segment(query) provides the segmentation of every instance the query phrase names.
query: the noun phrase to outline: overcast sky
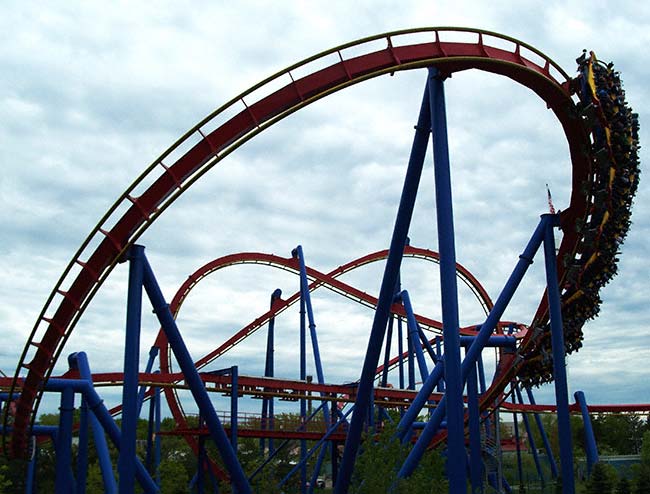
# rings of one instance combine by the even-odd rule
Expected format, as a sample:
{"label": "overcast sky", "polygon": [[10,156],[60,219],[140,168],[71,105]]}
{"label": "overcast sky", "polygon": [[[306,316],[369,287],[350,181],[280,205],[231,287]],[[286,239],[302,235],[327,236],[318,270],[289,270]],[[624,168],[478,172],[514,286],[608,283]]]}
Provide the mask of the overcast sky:
{"label": "overcast sky", "polygon": [[[523,40],[547,54],[572,75],[583,47],[620,69],[629,103],[640,114],[642,146],[648,142],[650,6],[636,2],[436,2],[148,2],[70,2],[5,2],[0,17],[0,226],[3,240],[0,246],[0,318],[4,339],[0,352],[0,369],[11,375],[37,316],[66,264],[105,211],[142,171],[189,128],[232,97],[280,69],[336,45],[381,32],[423,26],[466,26],[496,31]],[[354,258],[388,246],[426,74],[421,69],[375,79],[322,100],[279,123],[238,150],[198,182],[159,219],[141,239],[168,300],[188,275],[213,258],[243,250],[287,255],[301,243],[309,265],[326,272]],[[545,183],[550,185],[557,209],[565,208],[570,194],[570,168],[567,144],[558,122],[533,93],[502,77],[471,72],[455,74],[446,84],[458,261],[471,270],[495,299],[547,205]],[[586,325],[584,348],[569,358],[570,390],[583,389],[590,403],[650,403],[650,264],[646,240],[650,232],[650,185],[644,171],[633,212],[633,225],[623,249],[618,277],[603,290],[602,316]],[[197,359],[266,310],[270,293],[279,286],[286,297],[298,289],[298,278],[271,268],[246,266],[226,269],[201,283],[185,304],[178,323]],[[326,379],[332,383],[358,379],[373,314],[322,290],[312,294]],[[95,372],[122,369],[127,268],[119,265],[90,306],[63,352],[86,351]],[[404,288],[410,290],[416,312],[440,318],[436,266],[408,261],[404,269]],[[437,250],[432,163],[429,154],[410,235],[413,245]],[[297,309],[290,310],[278,320],[277,375],[297,377]],[[529,324],[544,287],[540,261],[536,263],[505,317]],[[261,331],[212,366],[218,368],[238,363],[243,374],[262,374],[265,332]],[[346,276],[345,280],[375,295],[380,285],[381,265]],[[461,324],[480,323],[480,307],[461,289]],[[159,328],[148,314],[143,322],[143,362]],[[542,401],[551,401],[550,391],[541,390]],[[641,150],[642,170],[647,159],[646,147]],[[63,357],[56,368],[66,370]]]}

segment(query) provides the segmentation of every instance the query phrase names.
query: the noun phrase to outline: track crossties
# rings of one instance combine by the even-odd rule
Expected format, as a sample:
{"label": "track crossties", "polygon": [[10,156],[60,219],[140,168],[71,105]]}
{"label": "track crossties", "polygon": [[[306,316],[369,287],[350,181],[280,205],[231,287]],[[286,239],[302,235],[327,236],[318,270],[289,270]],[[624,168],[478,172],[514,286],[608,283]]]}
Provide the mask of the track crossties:
{"label": "track crossties", "polygon": [[[173,202],[204,174],[242,145],[270,126],[315,101],[344,88],[384,74],[434,66],[443,74],[472,69],[482,70],[504,76],[529,88],[543,100],[559,120],[567,138],[572,165],[572,192],[569,206],[562,214],[564,237],[559,250],[560,259],[577,259],[577,253],[585,251],[583,239],[594,224],[594,201],[590,195],[596,157],[595,141],[591,138],[595,127],[588,125],[583,108],[576,106],[573,95],[574,85],[567,74],[548,57],[531,46],[512,38],[491,32],[472,29],[440,27],[391,32],[348,43],[309,58],[270,77],[234,98],[193,127],[144,171],[107,212],[73,256],[40,313],[19,360],[10,394],[16,397],[16,414],[12,417],[6,412],[4,418],[5,426],[13,419],[11,449],[16,456],[26,452],[29,429],[35,419],[42,393],[41,384],[50,376],[67,340],[85,309],[125,252]],[[539,354],[536,331],[527,333],[524,349],[532,354]],[[533,326],[544,327],[545,301],[543,297]],[[503,380],[494,384],[492,393],[497,396],[509,380]],[[571,266],[569,262],[559,266],[560,280]],[[581,278],[588,279],[589,269],[586,258]],[[595,252],[600,252],[604,241],[598,240]],[[602,239],[611,233],[604,230]]]}
{"label": "track crossties", "polygon": [[[601,302],[599,291],[616,275],[619,252],[630,226],[631,209],[639,180],[639,167],[638,116],[628,105],[619,75],[612,63],[605,64],[597,60],[593,51],[589,57],[584,54],[577,59],[579,75],[572,83],[574,91],[580,95],[579,112],[590,137],[591,168],[587,179],[581,184],[580,189],[587,199],[586,216],[564,227],[573,229],[581,236],[574,255],[564,254],[560,259],[566,271],[562,288],[562,307],[566,352],[571,354],[582,346],[584,324],[598,315]],[[547,321],[540,321],[536,329],[538,337],[533,353],[525,354],[527,360],[518,376],[527,385],[536,385],[553,380],[550,334],[550,327]]]}

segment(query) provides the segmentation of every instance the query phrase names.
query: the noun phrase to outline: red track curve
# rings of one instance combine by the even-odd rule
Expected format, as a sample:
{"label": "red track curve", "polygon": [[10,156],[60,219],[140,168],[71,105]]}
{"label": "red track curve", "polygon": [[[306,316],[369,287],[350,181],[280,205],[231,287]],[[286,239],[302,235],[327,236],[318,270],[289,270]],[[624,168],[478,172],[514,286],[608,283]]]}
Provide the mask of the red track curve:
{"label": "red track curve", "polygon": [[[563,213],[563,224],[569,225],[586,214],[586,200],[579,187],[588,176],[590,143],[571,98],[567,74],[548,57],[523,42],[492,32],[460,28],[425,28],[384,34],[346,44],[305,60],[269,78],[233,99],[195,126],[147,169],[109,210],[79,249],[57,283],[38,318],[18,363],[11,392],[15,391],[22,369],[28,370],[18,399],[11,443],[13,454],[20,455],[25,451],[28,429],[35,419],[42,392],[39,384],[51,374],[66,341],[89,302],[125,252],[167,207],[207,171],[240,146],[268,127],[303,107],[338,90],[383,74],[435,65],[445,74],[471,69],[477,69],[505,76],[529,88],[544,100],[560,121],[568,141],[573,169],[571,204]],[[329,56],[338,57],[336,63],[299,78],[292,77],[297,70]],[[378,40],[386,40],[386,48],[349,58],[344,57],[346,48],[367,46]],[[579,237],[573,228],[566,228],[559,254],[574,253]],[[431,33],[432,42],[409,44],[409,36]],[[257,100],[255,95],[284,80],[286,85]],[[461,33],[469,39],[463,42],[443,40],[448,33]],[[500,47],[511,42],[512,51],[489,44],[495,39]],[[566,80],[556,80],[551,70]]]}
{"label": "red track curve", "polygon": [[[299,264],[296,258],[285,258],[270,254],[254,253],[239,253],[215,259],[196,270],[177,291],[170,304],[170,310],[176,319],[184,301],[195,286],[202,280],[211,274],[226,267],[239,264],[263,264],[299,274]],[[324,286],[355,301],[372,308],[376,307],[377,299],[372,296],[338,280],[338,277],[359,267],[386,259],[388,255],[388,250],[382,250],[367,255],[343,265],[326,274],[321,273],[307,266],[307,277],[312,280],[309,286],[310,291]],[[285,299],[278,299],[269,311],[257,318],[219,346],[195,362],[196,369],[201,369],[232,348],[299,300],[300,293],[298,292]],[[472,274],[461,265],[457,263],[457,275],[472,291],[482,306],[486,316],[492,307],[492,302],[484,288]],[[185,414],[175,388],[167,386],[164,390],[169,408],[180,429],[188,427]],[[160,371],[164,375],[173,373],[170,350],[165,333],[161,329],[154,345],[159,348]],[[404,253],[405,257],[424,259],[436,263],[440,262],[438,253],[425,249],[406,246]],[[440,331],[442,327],[441,323],[416,314],[416,319],[423,326]],[[400,304],[395,304],[392,309],[393,313],[406,316]],[[475,325],[460,330],[464,334],[475,334]],[[189,435],[186,439],[192,448],[196,450],[197,445]]]}

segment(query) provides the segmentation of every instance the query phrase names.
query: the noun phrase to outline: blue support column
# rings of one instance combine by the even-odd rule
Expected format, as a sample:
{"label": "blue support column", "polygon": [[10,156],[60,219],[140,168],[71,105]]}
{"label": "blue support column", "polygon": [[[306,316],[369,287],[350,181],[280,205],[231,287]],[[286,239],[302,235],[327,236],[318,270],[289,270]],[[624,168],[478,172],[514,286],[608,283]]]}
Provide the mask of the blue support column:
{"label": "blue support column", "polygon": [[[404,289],[400,295],[407,318],[407,324],[409,336],[410,347],[409,355],[415,354],[420,372],[421,382],[425,381],[429,373],[420,341],[419,329],[412,306],[408,292]],[[416,389],[414,385],[412,389]]]}
{"label": "blue support column", "polygon": [[[442,343],[442,338],[441,336],[437,336],[435,340],[436,345],[436,349],[437,361],[441,361],[443,358],[442,348],[441,341]],[[444,377],[438,381],[437,386],[437,392],[442,393],[443,393],[445,388],[444,383]]]}
{"label": "blue support column", "polygon": [[161,393],[160,388],[155,388],[154,394],[155,408],[155,433],[154,450],[154,468],[155,474],[154,476],[156,485],[160,488],[161,482],[160,468],[161,456],[161,438],[160,434],[161,424],[161,401],[160,397]]}
{"label": "blue support column", "polygon": [[[159,350],[157,346],[151,346],[149,353],[149,357],[145,368],[144,373],[151,373],[152,371],[154,362],[158,354]],[[138,410],[137,415],[140,416],[142,406],[144,402],[145,394],[145,390],[146,386],[142,385],[144,386],[140,386],[138,397]]]}
{"label": "blue support column", "polygon": [[138,390],[140,337],[142,306],[143,267],[144,253],[144,246],[134,245],[128,251],[129,269],[129,277],[127,307],[124,359],[124,377],[122,399],[122,422],[121,427],[122,443],[118,459],[119,485],[120,494],[132,494],[135,483],[136,435],[138,415]]}
{"label": "blue support column", "polygon": [[35,440],[34,448],[32,452],[32,456],[29,461],[27,466],[27,470],[25,482],[25,494],[34,494],[36,491],[36,481],[35,483],[38,458],[38,444]]}
{"label": "blue support column", "polygon": [[[559,475],[557,466],[548,436],[546,432],[541,419],[540,414],[534,412],[534,417],[543,442],[549,463],[551,471],[551,475],[553,479],[557,479]],[[526,388],[528,398],[531,405],[535,405],[536,403],[531,388]]]}
{"label": "blue support column", "polygon": [[[249,476],[249,481],[252,481],[262,470],[282,449],[288,445],[291,440],[286,438],[280,445],[274,452],[274,453],[264,460],[261,465],[257,467],[255,471]],[[323,405],[321,405],[314,410],[314,411],[308,418],[307,422],[308,422],[319,413]],[[294,431],[297,432],[305,430],[305,425],[301,425]]]}
{"label": "blue support column", "polygon": [[[528,438],[529,445],[531,450],[538,475],[542,487],[544,487],[546,482],[545,481],[544,474],[541,465],[535,441],[532,432],[528,418],[527,413],[522,413],[522,417]],[[519,403],[523,404],[523,399],[519,388],[515,385],[515,392],[519,401]]]}
{"label": "blue support column", "polygon": [[554,227],[559,225],[559,216],[548,214],[549,220],[547,224],[544,241],[544,250],[546,269],[547,293],[550,314],[554,377],[558,422],[558,430],[560,445],[560,461],[562,476],[562,484],[563,494],[575,494],[575,484],[573,468],[573,456],[568,397],[568,389],[565,358],[565,349],[562,322],[561,305],[557,273],[554,233]]}
{"label": "blue support column", "polygon": [[61,393],[61,397],[59,429],[56,442],[56,467],[55,490],[55,494],[68,494],[73,491],[74,480],[72,476],[71,464],[72,460],[72,432],[74,405],[74,391],[72,387],[65,387]]}
{"label": "blue support column", "polygon": [[[70,379],[50,378],[45,385],[45,391],[63,392],[65,389],[70,388],[77,392],[83,393],[83,395],[86,399],[90,410],[95,415],[102,427],[109,437],[119,452],[121,445],[121,432],[101,399],[90,381],[84,379],[76,380]],[[147,494],[153,494],[158,492],[158,488],[154,483],[146,470],[138,458],[135,460],[136,478]]]}
{"label": "blue support column", "polygon": [[481,442],[481,434],[479,405],[478,386],[476,369],[472,369],[469,374],[467,383],[469,426],[470,452],[470,472],[471,490],[472,494],[483,494],[483,464]]}
{"label": "blue support column", "polygon": [[440,273],[442,316],[444,343],[444,357],[447,407],[448,451],[448,477],[451,492],[461,492],[465,490],[467,475],[465,467],[466,455],[464,439],[463,384],[461,369],[459,322],[455,246],[452,193],[443,78],[436,68],[429,68],[429,84],[433,137],[435,186],[436,194],[436,210],[438,230],[438,243],[440,259]]}
{"label": "blue support column", "polygon": [[236,455],[238,448],[238,366],[232,366],[231,369],[231,445]]}
{"label": "blue support column", "polygon": [[402,416],[397,428],[397,437],[404,443],[410,437],[409,432],[412,426],[428,399],[433,390],[442,378],[444,371],[444,359],[440,359],[423,384],[420,390],[405,413]]}
{"label": "blue support column", "polygon": [[[275,317],[271,317],[268,324],[267,343],[266,349],[265,370],[265,377],[274,377],[274,337]],[[263,397],[261,424],[262,430],[274,430],[274,397]],[[271,296],[270,309],[272,310],[277,300],[281,298],[282,291],[278,287]],[[268,439],[269,454],[272,454],[274,450],[274,442],[272,438]],[[261,437],[260,442],[261,454],[264,455],[265,449],[265,440]]]}
{"label": "blue support column", "polygon": [[328,451],[328,443],[325,443],[321,448],[315,465],[310,479],[310,484],[308,490],[309,494],[314,494],[314,490],[326,455]]}
{"label": "blue support column", "polygon": [[414,341],[413,335],[407,322],[407,363],[408,385],[409,390],[416,390],[415,365],[415,360],[414,356],[415,352],[414,345]]}
{"label": "blue support column", "polygon": [[[298,259],[300,268],[301,292],[304,297],[312,345],[312,349],[318,384],[325,384],[324,374],[320,354],[315,321],[309,288],[309,282],[307,276],[306,266],[302,247],[300,245],[295,248],[295,255]],[[330,420],[328,407],[324,405],[323,409],[324,421],[327,427]],[[326,400],[321,402],[326,405]]]}
{"label": "blue support column", "polygon": [[421,344],[427,352],[433,363],[436,364],[439,360],[438,356],[426,336],[424,332],[418,324],[417,326],[418,330],[418,334],[420,339]]}
{"label": "blue support column", "polygon": [[359,383],[354,412],[346,440],[344,452],[335,489],[335,494],[347,494],[358,450],[375,373],[380,355],[400,268],[421,175],[430,132],[429,84],[425,89],[411,153],[405,179],[387,260],[380,289],[379,296]]}
{"label": "blue support column", "polygon": [[[113,467],[108,446],[104,432],[101,425],[94,413],[90,413],[89,420],[93,434],[93,438],[100,468],[102,475],[104,492],[107,494],[113,494],[117,492],[117,483],[113,471]],[[92,375],[87,356],[85,352],[78,352],[70,355],[68,359],[71,367],[77,369],[81,378],[92,384]],[[83,399],[87,407],[88,405],[85,396]]]}
{"label": "blue support column", "polygon": [[302,468],[302,463],[306,463],[308,459],[312,456],[314,452],[320,448],[339,427],[343,423],[345,422],[345,418],[352,412],[352,407],[335,423],[330,427],[328,429],[324,435],[316,443],[308,452],[305,458],[300,463],[295,465],[286,475],[278,485],[279,488],[286,483],[289,479],[298,469]]}
{"label": "blue support column", "polygon": [[77,494],[85,494],[85,488],[87,480],[88,466],[88,431],[89,427],[88,414],[88,410],[85,398],[82,397],[80,412],[78,435],[77,464]]}
{"label": "blue support column", "polygon": [[[393,329],[395,318],[390,316],[389,320],[384,352],[384,360],[380,384],[382,387],[386,387],[388,383],[388,376],[390,357],[391,346],[392,346]],[[391,419],[384,407],[380,407],[379,409],[380,417],[381,422],[385,419]]]}
{"label": "blue support column", "polygon": [[399,389],[405,389],[405,381],[404,366],[403,355],[404,351],[403,346],[403,338],[402,319],[397,317],[398,331],[398,369],[399,385]]}
{"label": "blue support column", "polygon": [[388,383],[388,374],[390,358],[391,345],[392,341],[393,329],[395,318],[391,316],[388,323],[388,329],[386,337],[386,342],[384,352],[384,360],[382,373],[381,380],[381,386],[386,387]]}
{"label": "blue support column", "polygon": [[[300,380],[306,381],[306,301],[304,293],[301,288],[300,297]],[[302,465],[300,473],[300,494],[306,494],[306,484],[307,478],[306,465],[303,461],[307,452],[306,439],[300,439],[300,456]],[[307,403],[305,398],[300,398],[300,416],[302,424],[306,424],[307,410]]]}
{"label": "blue support column", "polygon": [[[147,447],[145,464],[147,470],[154,479],[157,486],[161,486],[160,476],[161,446],[160,428],[161,428],[160,391],[160,387],[155,387],[151,389],[147,443]],[[158,374],[159,370],[155,372]]]}
{"label": "blue support column", "polygon": [[[524,276],[544,238],[547,220],[543,215],[542,218],[506,284],[481,328],[474,342],[468,350],[461,367],[463,379],[465,379],[471,367],[479,358],[482,350],[487,342],[511,299]],[[438,430],[445,414],[447,397],[445,395],[431,416],[426,426],[404,463],[399,473],[400,478],[409,477],[416,467],[429,444]],[[411,407],[418,401],[416,397]]]}
{"label": "blue support column", "polygon": [[588,474],[590,476],[594,465],[599,461],[598,452],[594,433],[591,420],[584,393],[581,391],[575,391],[574,396],[580,408],[583,420],[587,462]]}
{"label": "blue support column", "polygon": [[[514,411],[513,416],[514,432],[516,444],[517,466],[517,470],[519,489],[520,493],[524,488],[523,472],[523,468],[521,450],[521,445],[520,437],[518,419],[518,414]],[[512,398],[513,403],[517,403],[514,395]],[[512,386],[514,387],[514,382]]]}
{"label": "blue support column", "polygon": [[[148,472],[151,474],[155,471],[153,467],[154,449],[154,440],[156,433],[154,432],[155,428],[155,411],[156,405],[154,396],[151,396],[149,403],[147,431],[147,441],[145,459],[145,466]],[[151,390],[155,393],[154,389]]]}
{"label": "blue support column", "polygon": [[251,494],[251,488],[241,466],[218,417],[202,381],[179,331],[170,309],[163,296],[150,265],[144,257],[144,286],[160,323],[166,335],[187,384],[201,413],[204,417],[212,438],[220,453],[224,463],[231,476],[232,484],[237,487],[239,494]]}

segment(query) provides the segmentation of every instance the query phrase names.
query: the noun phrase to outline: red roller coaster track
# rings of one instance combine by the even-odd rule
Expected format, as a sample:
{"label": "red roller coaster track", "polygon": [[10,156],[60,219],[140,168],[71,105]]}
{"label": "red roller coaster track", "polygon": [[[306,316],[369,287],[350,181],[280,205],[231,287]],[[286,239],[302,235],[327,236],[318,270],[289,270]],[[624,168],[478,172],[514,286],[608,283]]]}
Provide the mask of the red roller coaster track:
{"label": "red roller coaster track", "polygon": [[[568,141],[573,170],[571,201],[561,218],[564,225],[573,225],[576,219],[586,217],[587,200],[579,186],[588,179],[590,142],[582,123],[577,117],[567,74],[551,60],[533,47],[512,38],[486,31],[457,28],[425,28],[383,34],[343,45],[303,61],[267,79],[236,97],[200,122],[143,172],[109,210],[75,254],[46,302],[28,339],[14,376],[11,394],[21,383],[11,443],[14,454],[20,455],[26,450],[28,430],[35,418],[42,393],[41,382],[49,377],[67,339],[92,298],[124,253],[156,219],[160,214],[205,173],[237,148],[273,124],[305,106],[338,90],[383,74],[435,65],[445,74],[471,69],[477,69],[505,76],[529,88],[542,98],[560,121]],[[574,228],[565,228],[559,256],[575,253],[579,238]],[[331,56],[337,57],[337,62],[299,78],[293,78],[298,69],[308,71],[311,63]],[[385,40],[386,48],[346,58],[346,50],[354,47],[357,53],[378,40]],[[411,44],[413,35],[430,33],[431,42]],[[460,33],[468,39],[462,42],[444,40],[449,33]],[[257,98],[265,89],[285,81],[285,85],[267,95]],[[504,381],[492,387],[492,398],[501,391]],[[539,318],[545,318],[545,299],[540,304]],[[25,380],[19,377],[24,368],[28,371]],[[524,348],[532,336],[529,332],[524,343]],[[508,42],[512,49],[502,48]]]}

